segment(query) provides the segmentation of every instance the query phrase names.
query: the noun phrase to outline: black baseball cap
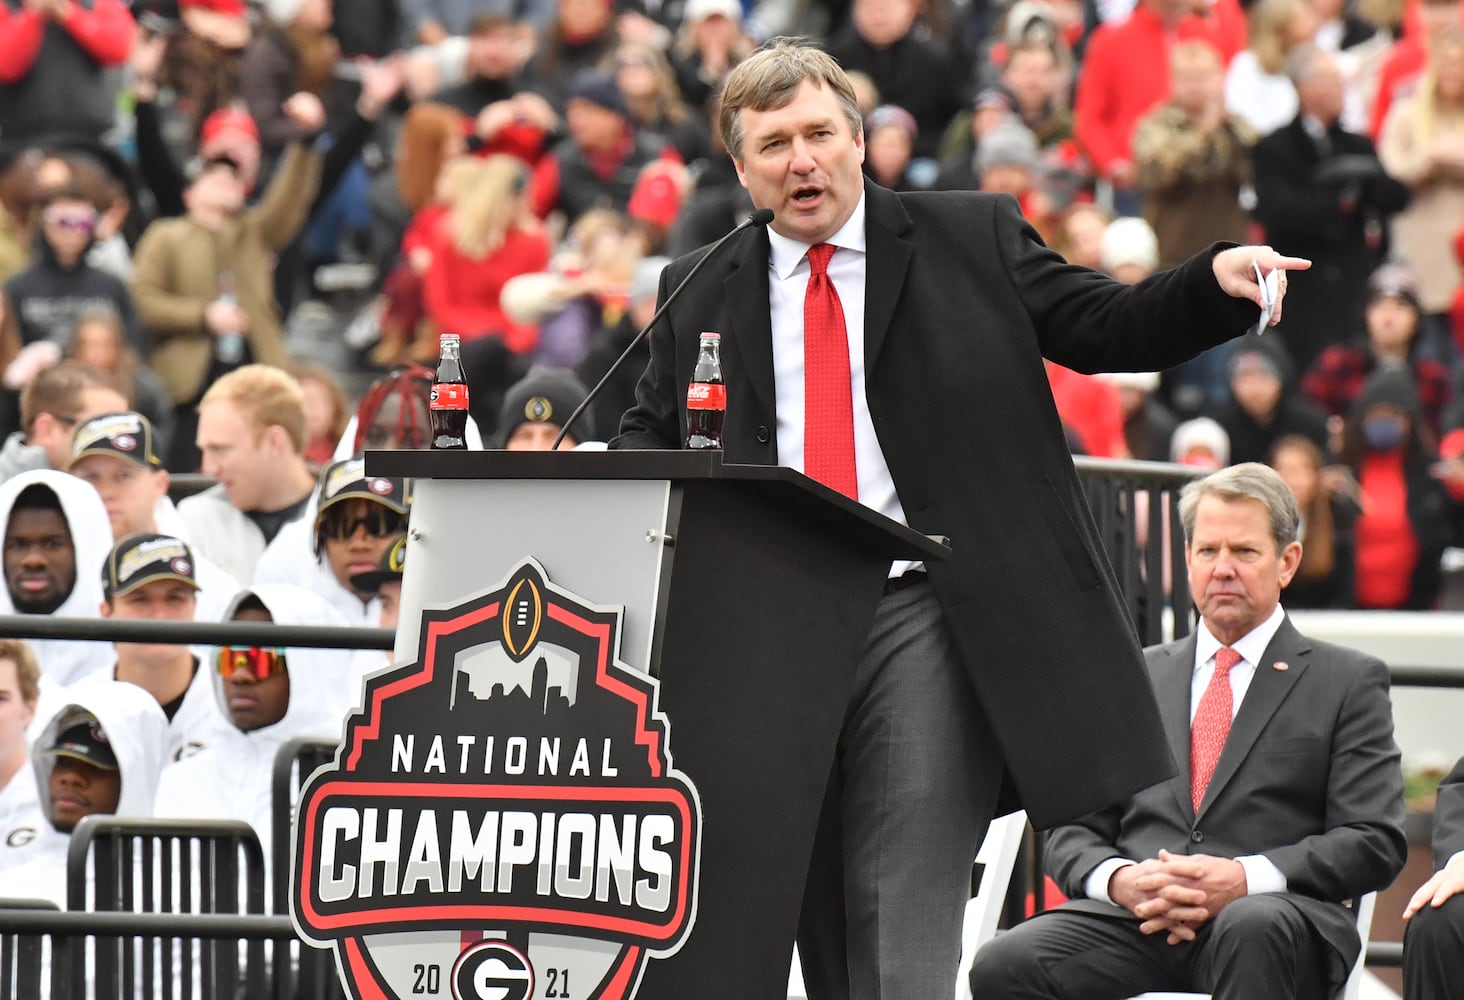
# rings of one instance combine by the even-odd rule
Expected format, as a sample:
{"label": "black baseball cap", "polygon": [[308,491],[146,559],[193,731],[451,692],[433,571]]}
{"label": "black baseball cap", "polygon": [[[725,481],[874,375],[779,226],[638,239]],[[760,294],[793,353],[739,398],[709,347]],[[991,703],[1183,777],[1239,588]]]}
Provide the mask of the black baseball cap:
{"label": "black baseball cap", "polygon": [[73,705],[64,710],[55,742],[43,752],[48,755],[68,757],[101,768],[114,771],[119,769],[118,760],[100,723],[92,713],[81,707]]}
{"label": "black baseball cap", "polygon": [[149,469],[161,469],[163,464],[154,447],[155,437],[153,427],[147,418],[135,412],[100,415],[90,419],[76,427],[68,469],[84,458],[96,455],[104,455],[119,458]]}
{"label": "black baseball cap", "polygon": [[197,581],[193,552],[187,543],[175,537],[151,533],[141,533],[128,536],[114,546],[104,563],[102,577],[104,594],[109,599],[124,595],[145,584],[159,580],[173,580],[186,584],[195,590],[202,589]]}
{"label": "black baseball cap", "polygon": [[373,570],[351,575],[351,585],[362,592],[377,592],[385,582],[399,581],[403,578],[407,537],[403,534],[387,549],[377,567]]}

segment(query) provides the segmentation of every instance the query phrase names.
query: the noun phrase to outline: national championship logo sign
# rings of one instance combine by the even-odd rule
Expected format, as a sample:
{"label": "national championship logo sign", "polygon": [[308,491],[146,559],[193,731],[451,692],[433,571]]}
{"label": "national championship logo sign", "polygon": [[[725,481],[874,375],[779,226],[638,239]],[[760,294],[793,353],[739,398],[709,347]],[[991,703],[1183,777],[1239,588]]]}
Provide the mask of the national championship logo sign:
{"label": "national championship logo sign", "polygon": [[526,560],[499,589],[446,610],[423,611],[417,662],[395,666],[367,681],[363,711],[351,717],[335,765],[317,771],[301,791],[296,820],[291,911],[299,934],[316,946],[333,948],[342,980],[357,1000],[435,996],[466,1000],[627,1000],[635,996],[647,960],[674,954],[695,922],[701,819],[696,789],[671,763],[668,721],[657,708],[658,682],[617,662],[622,612],[593,607],[549,584],[537,562]]}

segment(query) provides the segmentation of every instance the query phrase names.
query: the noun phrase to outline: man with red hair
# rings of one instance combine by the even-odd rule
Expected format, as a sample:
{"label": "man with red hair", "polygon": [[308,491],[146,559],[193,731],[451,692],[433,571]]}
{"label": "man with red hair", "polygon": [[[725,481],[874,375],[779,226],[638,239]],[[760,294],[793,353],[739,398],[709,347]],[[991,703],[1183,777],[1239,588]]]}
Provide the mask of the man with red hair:
{"label": "man with red hair", "polygon": [[0,5],[0,131],[8,144],[59,135],[99,139],[115,122],[115,91],[104,70],[125,63],[135,37],[135,22],[122,0],[22,0]]}

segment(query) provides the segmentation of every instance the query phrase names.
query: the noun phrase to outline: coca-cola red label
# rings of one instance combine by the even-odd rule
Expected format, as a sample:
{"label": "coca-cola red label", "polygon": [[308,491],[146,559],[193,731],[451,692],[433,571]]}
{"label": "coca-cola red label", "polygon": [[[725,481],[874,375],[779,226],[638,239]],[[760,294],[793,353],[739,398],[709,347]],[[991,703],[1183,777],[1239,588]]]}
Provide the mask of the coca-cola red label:
{"label": "coca-cola red label", "polygon": [[726,388],[724,384],[702,383],[694,382],[689,385],[687,397],[687,408],[695,409],[726,410]]}
{"label": "coca-cola red label", "polygon": [[430,394],[430,409],[435,410],[466,410],[468,406],[468,389],[466,385],[458,384],[433,384]]}

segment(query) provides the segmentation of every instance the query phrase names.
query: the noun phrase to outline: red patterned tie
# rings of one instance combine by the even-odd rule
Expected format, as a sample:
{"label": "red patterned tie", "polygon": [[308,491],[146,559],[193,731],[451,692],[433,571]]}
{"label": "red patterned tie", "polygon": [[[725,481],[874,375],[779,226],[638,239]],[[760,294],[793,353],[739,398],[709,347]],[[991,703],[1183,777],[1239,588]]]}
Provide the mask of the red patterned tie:
{"label": "red patterned tie", "polygon": [[1191,747],[1190,770],[1193,809],[1197,815],[1231,727],[1233,703],[1229,672],[1241,659],[1240,654],[1228,647],[1222,647],[1215,653],[1215,668],[1209,683],[1200,700],[1191,728]]}
{"label": "red patterned tie", "polygon": [[804,334],[805,414],[804,471],[808,476],[856,500],[858,493],[852,410],[851,372],[846,325],[838,293],[826,270],[836,247],[823,243],[812,246],[807,252],[811,272],[805,296]]}

